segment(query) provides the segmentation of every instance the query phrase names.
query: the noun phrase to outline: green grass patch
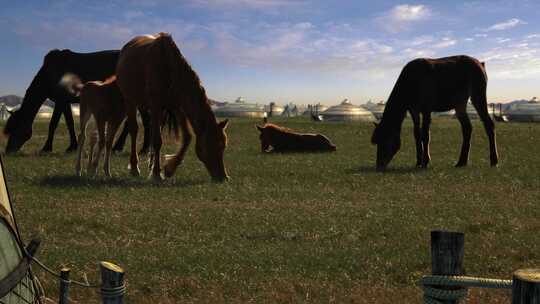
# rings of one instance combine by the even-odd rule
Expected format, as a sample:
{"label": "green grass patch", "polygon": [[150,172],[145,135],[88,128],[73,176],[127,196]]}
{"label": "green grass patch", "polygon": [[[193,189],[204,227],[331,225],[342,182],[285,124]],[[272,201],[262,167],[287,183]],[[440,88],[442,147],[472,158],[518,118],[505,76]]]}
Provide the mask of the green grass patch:
{"label": "green grass patch", "polygon": [[[440,229],[465,232],[465,266],[469,275],[509,279],[515,269],[540,266],[540,246],[536,233],[540,227],[539,190],[540,155],[536,149],[540,144],[540,124],[497,124],[498,145],[501,158],[499,168],[490,168],[487,139],[480,123],[474,122],[473,141],[469,167],[454,169],[461,145],[461,133],[458,122],[452,119],[435,119],[432,125],[432,164],[428,170],[415,170],[415,152],[410,121],[404,125],[402,148],[385,174],[374,172],[375,148],[369,143],[373,125],[366,123],[313,123],[305,119],[275,120],[280,124],[299,131],[324,133],[338,146],[336,153],[261,154],[254,120],[232,119],[228,132],[229,142],[224,159],[232,181],[222,184],[212,183],[208,174],[191,149],[174,177],[157,186],[147,179],[130,177],[127,168],[128,152],[112,157],[113,178],[95,177],[76,177],[74,173],[75,155],[62,153],[69,144],[64,124],[57,132],[53,154],[38,157],[37,152],[46,139],[47,121],[34,124],[34,135],[19,155],[5,157],[6,171],[20,226],[25,240],[40,232],[44,241],[38,257],[51,267],[70,266],[74,280],[86,273],[91,281],[99,280],[97,261],[104,260],[116,261],[127,270],[129,303],[289,303],[302,302],[325,303],[420,303],[422,294],[416,283],[421,275],[430,273],[429,232]],[[470,302],[503,303],[510,301],[508,292],[474,290],[469,296]],[[85,302],[99,302],[98,297],[91,292],[74,287],[71,292],[74,299]],[[36,271],[50,296],[56,297],[58,283],[40,271]],[[175,143],[168,139],[165,153],[176,151]],[[149,174],[146,163],[141,161],[143,175]]]}

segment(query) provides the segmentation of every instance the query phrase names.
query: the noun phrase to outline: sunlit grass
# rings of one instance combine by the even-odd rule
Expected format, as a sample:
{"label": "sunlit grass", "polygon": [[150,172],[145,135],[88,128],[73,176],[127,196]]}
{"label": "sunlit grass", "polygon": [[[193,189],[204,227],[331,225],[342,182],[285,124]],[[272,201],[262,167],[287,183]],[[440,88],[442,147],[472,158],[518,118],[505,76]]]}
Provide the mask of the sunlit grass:
{"label": "sunlit grass", "polygon": [[[6,171],[24,240],[39,232],[44,240],[39,256],[44,262],[58,269],[63,265],[71,267],[74,280],[86,273],[91,281],[98,280],[97,261],[108,260],[119,263],[127,270],[129,303],[222,302],[285,303],[296,302],[421,303],[421,290],[415,285],[420,276],[430,272],[429,232],[435,228],[466,232],[465,266],[469,274],[508,279],[515,269],[540,266],[540,246],[536,234],[540,227],[539,188],[540,157],[536,147],[540,146],[540,124],[497,124],[501,160],[499,168],[490,168],[486,136],[480,123],[475,122],[470,167],[454,169],[461,143],[459,124],[453,119],[434,120],[432,135],[432,167],[426,170],[416,170],[411,124],[407,121],[404,130],[402,150],[384,174],[374,172],[374,147],[369,143],[372,125],[367,123],[313,123],[304,119],[277,120],[281,124],[300,131],[324,133],[339,147],[336,153],[294,154],[261,154],[254,121],[233,119],[228,130],[229,142],[225,158],[231,181],[224,184],[214,184],[191,150],[175,176],[158,186],[147,179],[130,177],[127,169],[128,153],[113,157],[113,178],[74,177],[75,155],[64,155],[68,137],[63,125],[59,130],[52,155],[36,156],[45,139],[47,124],[39,121],[34,127],[34,138],[24,146],[22,155],[5,157]],[[505,303],[509,301],[507,292],[477,291],[469,297],[491,303]],[[73,287],[72,297],[84,303],[99,300],[95,294]],[[50,296],[55,297],[58,284],[42,272],[37,271]],[[175,150],[172,141],[167,141],[167,154]],[[141,164],[144,174],[148,174],[147,164]]]}

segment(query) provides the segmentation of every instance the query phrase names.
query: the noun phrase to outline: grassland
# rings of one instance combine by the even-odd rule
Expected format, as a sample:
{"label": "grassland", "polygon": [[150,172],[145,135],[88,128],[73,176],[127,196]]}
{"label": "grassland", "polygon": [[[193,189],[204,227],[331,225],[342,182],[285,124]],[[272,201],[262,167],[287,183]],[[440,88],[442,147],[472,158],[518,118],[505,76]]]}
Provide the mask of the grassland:
{"label": "grassland", "polygon": [[[462,169],[454,169],[462,140],[456,120],[434,120],[432,135],[432,167],[427,170],[415,170],[411,123],[405,124],[402,149],[391,164],[391,169],[383,174],[374,172],[374,148],[369,142],[372,126],[366,123],[313,123],[299,118],[277,122],[298,130],[325,133],[338,145],[338,151],[330,154],[261,154],[253,120],[233,120],[228,130],[229,142],[225,159],[232,181],[222,184],[213,183],[191,149],[176,176],[157,186],[145,178],[128,177],[128,154],[113,157],[113,178],[74,177],[75,156],[62,153],[68,144],[64,125],[59,129],[54,153],[46,156],[35,155],[45,140],[47,124],[39,121],[34,127],[34,136],[19,155],[5,157],[6,170],[24,240],[39,232],[44,240],[39,256],[45,263],[58,269],[62,266],[71,267],[74,280],[86,273],[90,281],[98,281],[97,261],[108,260],[119,263],[127,270],[128,303],[421,303],[421,290],[415,285],[421,275],[430,272],[429,234],[434,228],[466,232],[465,266],[468,274],[507,279],[515,269],[540,266],[540,243],[537,238],[540,225],[540,154],[540,124],[497,124],[501,162],[499,168],[489,168],[487,143],[483,127],[475,121],[470,166]],[[466,303],[509,303],[508,292],[472,290]],[[95,293],[73,287],[71,296],[80,303],[98,302]],[[49,295],[55,297],[58,284],[42,272],[37,271]],[[174,149],[170,141],[166,149],[170,154]]]}

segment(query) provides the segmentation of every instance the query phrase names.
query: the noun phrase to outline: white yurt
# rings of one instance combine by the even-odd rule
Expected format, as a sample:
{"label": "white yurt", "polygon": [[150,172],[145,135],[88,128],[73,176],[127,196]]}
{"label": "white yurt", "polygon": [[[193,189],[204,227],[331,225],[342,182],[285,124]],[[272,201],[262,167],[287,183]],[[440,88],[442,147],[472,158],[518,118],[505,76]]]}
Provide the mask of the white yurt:
{"label": "white yurt", "polygon": [[234,103],[226,103],[222,106],[213,108],[214,112],[217,117],[240,117],[261,118],[266,116],[266,113],[264,109],[264,106],[252,103],[247,103],[242,97],[238,97]]}
{"label": "white yurt", "polygon": [[511,106],[506,110],[504,114],[508,119],[509,121],[524,122],[540,122],[540,103],[536,97],[535,97],[526,103],[518,103]]}
{"label": "white yurt", "polygon": [[9,114],[7,105],[5,103],[1,103],[0,106],[0,120],[4,121],[8,119],[10,114]]}
{"label": "white yurt", "polygon": [[450,118],[454,118],[456,113],[454,109],[452,109],[452,110],[440,112],[433,112],[432,115],[433,117]]}
{"label": "white yurt", "polygon": [[43,104],[38,111],[37,116],[37,118],[46,119],[50,119],[52,116],[54,109],[53,107]]}
{"label": "white yurt", "polygon": [[269,117],[272,116],[279,116],[283,113],[284,109],[284,107],[276,104],[277,103],[272,102],[269,104],[264,106],[264,111],[269,114],[268,115]]}
{"label": "white yurt", "polygon": [[377,103],[374,103],[370,101],[367,101],[369,102],[362,106],[367,109],[369,111],[374,115],[376,119],[380,120],[382,117],[386,105],[384,101],[381,101]]}
{"label": "white yurt", "polygon": [[338,105],[333,106],[321,113],[325,121],[374,121],[376,120],[372,113],[360,106],[354,105],[347,99],[345,99]]}

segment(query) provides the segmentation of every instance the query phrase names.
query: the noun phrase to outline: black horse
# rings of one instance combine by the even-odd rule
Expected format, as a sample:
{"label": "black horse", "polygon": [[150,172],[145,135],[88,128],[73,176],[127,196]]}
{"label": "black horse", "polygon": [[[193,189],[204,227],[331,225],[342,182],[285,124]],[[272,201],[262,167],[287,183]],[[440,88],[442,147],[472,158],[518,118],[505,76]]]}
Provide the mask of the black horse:
{"label": "black horse", "polygon": [[[462,55],[435,59],[422,58],[411,61],[403,69],[391,93],[385,108],[380,124],[376,125],[372,138],[372,143],[377,145],[377,153],[376,168],[383,171],[400,148],[401,142],[400,136],[402,123],[408,111],[411,115],[414,125],[414,135],[416,143],[417,160],[416,165],[423,168],[427,167],[430,160],[429,146],[430,134],[431,112],[441,112],[455,109],[457,117],[462,127],[463,142],[459,159],[455,167],[461,167],[467,165],[471,140],[472,126],[466,111],[467,103],[470,99],[484,125],[489,141],[490,161],[492,166],[496,166],[498,162],[498,156],[493,122],[489,115],[486,101],[487,76],[484,63],[474,58]],[[422,114],[422,125],[420,128],[420,114]]]}
{"label": "black horse", "polygon": [[[76,74],[84,82],[95,80],[103,80],[114,74],[119,56],[119,50],[112,50],[89,53],[76,53],[69,50],[54,50],[49,52],[44,58],[44,63],[32,81],[25,94],[23,101],[19,110],[13,112],[6,123],[4,134],[9,135],[5,153],[17,152],[32,135],[32,124],[43,102],[48,98],[56,103],[49,127],[48,137],[42,149],[43,152],[51,152],[55,129],[63,112],[70,135],[70,144],[66,152],[77,150],[77,141],[74,129],[74,124],[70,104],[79,103],[79,99],[59,84],[62,78],[66,73]],[[145,134],[142,152],[147,151],[149,146],[148,136],[149,128],[147,128],[149,121],[149,114],[141,110],[141,115],[145,128]],[[120,136],[119,140],[115,146],[115,150],[121,150],[126,136]],[[127,125],[122,133],[127,135]]]}

